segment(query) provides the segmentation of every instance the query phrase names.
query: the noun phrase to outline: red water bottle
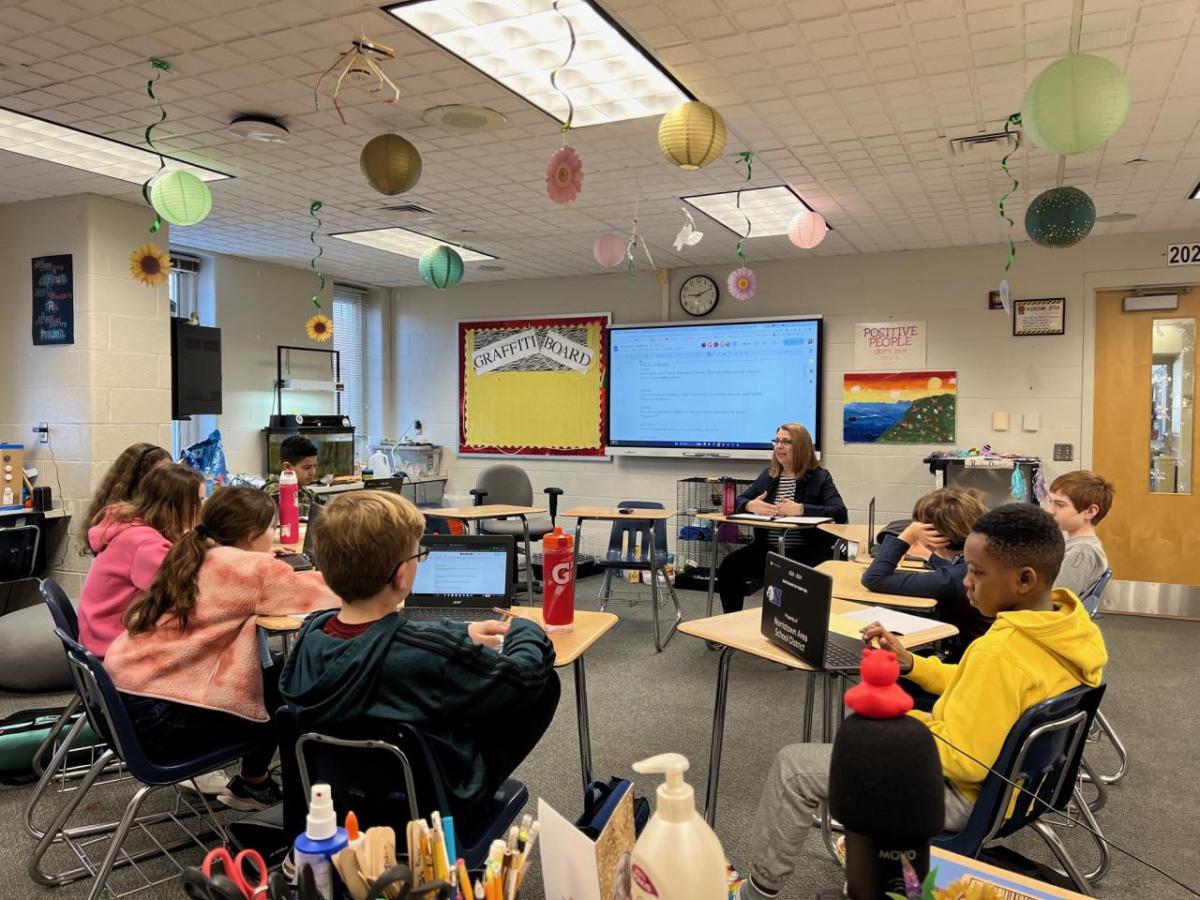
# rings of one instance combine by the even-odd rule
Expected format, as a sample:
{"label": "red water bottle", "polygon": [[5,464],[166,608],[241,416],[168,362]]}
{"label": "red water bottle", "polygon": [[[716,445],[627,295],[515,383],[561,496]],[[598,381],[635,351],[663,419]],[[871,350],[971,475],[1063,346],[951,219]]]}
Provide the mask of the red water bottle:
{"label": "red water bottle", "polygon": [[574,538],[556,526],[552,532],[544,536],[542,543],[543,599],[543,615],[546,632],[551,633],[573,631],[575,574],[574,559]]}
{"label": "red water bottle", "polygon": [[[737,496],[735,480],[726,478],[723,483],[722,500],[722,514],[727,516],[735,513]],[[718,527],[717,539],[723,543],[737,543],[737,525],[723,524]]]}
{"label": "red water bottle", "polygon": [[280,473],[279,508],[280,536],[280,543],[285,546],[295,546],[301,543],[299,532],[299,508],[298,497],[299,489],[295,473],[290,469],[285,469]]}

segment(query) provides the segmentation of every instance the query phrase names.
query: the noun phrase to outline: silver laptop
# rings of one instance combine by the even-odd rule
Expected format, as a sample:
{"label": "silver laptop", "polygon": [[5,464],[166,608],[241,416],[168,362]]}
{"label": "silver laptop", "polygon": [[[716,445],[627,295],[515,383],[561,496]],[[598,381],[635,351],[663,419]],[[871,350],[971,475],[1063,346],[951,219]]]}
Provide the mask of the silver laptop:
{"label": "silver laptop", "polygon": [[446,619],[473,621],[503,618],[493,609],[509,609],[513,602],[515,574],[515,537],[508,535],[427,535],[422,538],[422,546],[429,549],[429,557],[419,564],[412,592],[405,603],[404,615],[413,620]]}

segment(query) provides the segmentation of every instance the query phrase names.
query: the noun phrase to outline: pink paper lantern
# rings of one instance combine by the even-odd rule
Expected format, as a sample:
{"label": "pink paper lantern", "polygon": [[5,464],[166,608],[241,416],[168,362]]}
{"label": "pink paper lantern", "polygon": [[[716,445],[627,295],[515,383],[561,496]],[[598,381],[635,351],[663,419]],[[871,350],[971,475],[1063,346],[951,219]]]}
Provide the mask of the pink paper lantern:
{"label": "pink paper lantern", "polygon": [[802,210],[795,215],[790,222],[788,234],[790,240],[794,245],[803,249],[813,249],[822,242],[829,230],[827,223],[821,214],[810,210]]}
{"label": "pink paper lantern", "polygon": [[613,233],[606,233],[596,239],[593,246],[593,256],[599,264],[606,267],[616,267],[624,262],[626,255],[626,240],[622,235]]}

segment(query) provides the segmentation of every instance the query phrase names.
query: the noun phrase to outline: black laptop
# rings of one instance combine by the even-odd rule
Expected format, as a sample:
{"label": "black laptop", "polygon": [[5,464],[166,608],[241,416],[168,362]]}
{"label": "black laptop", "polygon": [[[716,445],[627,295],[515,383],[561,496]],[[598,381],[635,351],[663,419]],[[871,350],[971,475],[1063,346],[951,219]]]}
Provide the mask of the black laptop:
{"label": "black laptop", "polygon": [[429,556],[418,567],[412,591],[405,603],[404,614],[411,619],[454,619],[477,621],[502,618],[494,609],[509,609],[513,602],[515,574],[515,538],[510,535],[426,535],[421,538],[422,546],[429,549]]}
{"label": "black laptop", "polygon": [[874,558],[876,549],[878,548],[876,528],[876,498],[872,497],[869,504],[868,511],[868,538],[867,545],[865,549],[868,557]]}
{"label": "black laptop", "polygon": [[313,502],[310,506],[304,540],[301,552],[297,553],[286,553],[278,554],[277,558],[290,565],[295,571],[305,571],[317,569],[315,550],[314,524],[322,513],[321,503]]}
{"label": "black laptop", "polygon": [[858,672],[865,643],[861,640],[829,631],[833,580],[830,576],[771,551],[767,556],[762,607],[761,632],[770,642],[817,669],[836,672]]}

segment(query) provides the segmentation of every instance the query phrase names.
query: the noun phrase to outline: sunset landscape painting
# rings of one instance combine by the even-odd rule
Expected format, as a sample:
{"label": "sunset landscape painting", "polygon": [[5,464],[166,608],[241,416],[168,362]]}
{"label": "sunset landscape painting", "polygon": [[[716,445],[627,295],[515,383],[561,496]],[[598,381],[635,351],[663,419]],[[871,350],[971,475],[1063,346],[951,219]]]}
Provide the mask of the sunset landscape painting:
{"label": "sunset landscape painting", "polygon": [[921,371],[917,372],[874,372],[845,374],[843,388],[843,443],[928,444],[951,444],[955,442],[957,375],[956,371]]}

